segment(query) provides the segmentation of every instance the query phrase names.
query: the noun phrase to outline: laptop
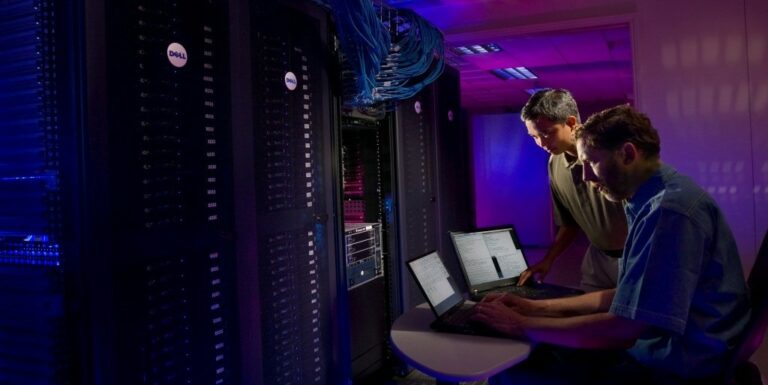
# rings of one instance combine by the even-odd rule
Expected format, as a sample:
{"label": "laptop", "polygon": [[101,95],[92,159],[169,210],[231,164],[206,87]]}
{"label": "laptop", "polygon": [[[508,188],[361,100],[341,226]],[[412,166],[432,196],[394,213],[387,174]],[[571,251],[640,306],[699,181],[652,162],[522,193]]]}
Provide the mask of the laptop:
{"label": "laptop", "polygon": [[430,325],[431,328],[438,331],[471,335],[504,336],[499,333],[470,319],[475,302],[467,302],[457,288],[455,282],[448,272],[437,251],[433,251],[406,263],[417,284],[427,300],[436,318]]}
{"label": "laptop", "polygon": [[537,299],[557,298],[584,294],[582,290],[557,285],[535,282],[531,278],[522,286],[517,285],[520,274],[529,267],[513,225],[499,228],[484,229],[468,232],[450,232],[451,237],[463,272],[467,283],[470,297],[474,300],[479,300],[489,293],[496,292],[512,293],[526,298]]}

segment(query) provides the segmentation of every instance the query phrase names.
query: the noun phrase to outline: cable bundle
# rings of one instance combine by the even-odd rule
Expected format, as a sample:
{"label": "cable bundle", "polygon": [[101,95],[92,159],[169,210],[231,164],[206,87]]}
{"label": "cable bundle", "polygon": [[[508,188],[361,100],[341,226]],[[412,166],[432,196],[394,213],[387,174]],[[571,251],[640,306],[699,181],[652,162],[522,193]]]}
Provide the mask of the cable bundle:
{"label": "cable bundle", "polygon": [[424,87],[435,80],[442,74],[444,67],[444,47],[442,34],[425,20],[413,11],[404,9],[396,10],[381,6],[377,7],[386,27],[390,33],[392,42],[389,54],[385,60],[377,77],[373,95],[375,100],[402,100],[412,97]]}
{"label": "cable bundle", "polygon": [[345,90],[345,104],[356,105],[370,105],[374,103],[373,92],[375,85],[375,78],[383,61],[388,55],[391,42],[389,33],[383,26],[370,0],[331,0],[331,6],[336,19],[336,25],[340,37],[343,54],[343,67],[347,70],[343,75],[347,86]]}
{"label": "cable bundle", "polygon": [[393,101],[405,99],[413,96],[425,86],[439,77],[444,67],[444,50],[442,34],[425,20],[414,12],[409,10],[396,10],[381,4],[373,5],[370,0],[328,0],[335,18],[342,49],[342,75],[344,90],[344,104],[348,107],[369,107],[375,104],[385,104],[391,106]]}

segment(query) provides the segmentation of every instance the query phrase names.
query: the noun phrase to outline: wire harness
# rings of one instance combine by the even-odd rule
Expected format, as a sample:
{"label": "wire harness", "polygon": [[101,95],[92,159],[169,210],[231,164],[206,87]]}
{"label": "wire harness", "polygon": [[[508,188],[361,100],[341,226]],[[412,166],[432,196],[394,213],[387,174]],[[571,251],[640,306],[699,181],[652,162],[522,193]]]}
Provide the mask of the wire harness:
{"label": "wire harness", "polygon": [[368,107],[379,105],[393,106],[396,101],[407,99],[415,95],[425,86],[436,80],[442,74],[444,67],[444,38],[441,32],[416,13],[408,9],[396,9],[379,2],[374,3],[370,0],[329,0],[316,2],[328,6],[333,14],[340,41],[344,98],[344,105],[349,108]]}

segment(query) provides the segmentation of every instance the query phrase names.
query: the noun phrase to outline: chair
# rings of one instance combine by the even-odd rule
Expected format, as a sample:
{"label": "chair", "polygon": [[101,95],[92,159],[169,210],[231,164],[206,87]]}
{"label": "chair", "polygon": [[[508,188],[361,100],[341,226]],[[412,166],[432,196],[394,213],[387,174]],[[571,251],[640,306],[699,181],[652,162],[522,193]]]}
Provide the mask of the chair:
{"label": "chair", "polygon": [[748,360],[763,342],[768,326],[768,232],[766,232],[747,281],[751,298],[752,314],[747,327],[743,334],[730,367],[729,384],[734,385],[763,385],[760,372],[756,365]]}

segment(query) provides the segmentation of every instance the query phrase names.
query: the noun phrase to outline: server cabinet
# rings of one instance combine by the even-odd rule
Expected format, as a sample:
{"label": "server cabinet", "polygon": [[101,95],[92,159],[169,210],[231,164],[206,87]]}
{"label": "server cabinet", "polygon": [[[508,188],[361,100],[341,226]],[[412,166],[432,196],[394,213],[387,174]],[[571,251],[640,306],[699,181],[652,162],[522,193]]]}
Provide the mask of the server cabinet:
{"label": "server cabinet", "polygon": [[[397,248],[396,216],[393,210],[394,188],[392,176],[392,114],[383,113],[375,117],[348,112],[341,118],[344,189],[344,219],[352,234],[345,239],[349,312],[351,375],[355,384],[375,383],[381,378],[391,374],[392,353],[388,345],[387,336],[397,310],[393,308],[400,281],[396,274]],[[367,232],[368,228],[380,230],[381,239],[377,253],[370,258],[381,266],[381,271],[375,275],[369,274],[375,265],[368,261],[360,261],[352,256],[361,244],[353,237],[356,232]]]}
{"label": "server cabinet", "polygon": [[76,374],[80,361],[74,357],[76,339],[71,333],[79,327],[70,315],[74,306],[67,296],[73,287],[73,275],[78,264],[78,249],[74,241],[76,232],[70,225],[75,219],[73,190],[76,154],[73,150],[75,139],[74,123],[68,91],[72,86],[65,48],[70,37],[63,19],[68,11],[51,1],[17,1],[0,1],[0,314],[0,382],[7,384],[67,384],[78,380]]}
{"label": "server cabinet", "polygon": [[442,76],[411,99],[400,102],[396,110],[395,151],[397,193],[395,203],[398,219],[399,248],[400,258],[398,267],[402,282],[402,303],[400,309],[407,309],[424,302],[424,298],[405,268],[405,262],[433,250],[438,250],[452,275],[461,278],[460,272],[447,231],[465,230],[469,224],[471,204],[468,198],[469,181],[468,168],[469,161],[466,148],[466,126],[462,124],[459,108],[458,72],[447,67]]}
{"label": "server cabinet", "polygon": [[269,384],[319,384],[344,383],[348,366],[346,330],[336,314],[345,310],[337,293],[337,280],[344,278],[338,250],[342,234],[340,212],[338,163],[339,151],[334,121],[335,105],[329,79],[329,69],[333,48],[328,38],[327,15],[323,10],[310,4],[285,3],[251,4],[249,44],[250,80],[250,114],[252,118],[251,144],[238,143],[244,159],[251,158],[252,164],[238,164],[240,178],[251,178],[253,187],[251,197],[239,192],[237,199],[254,201],[252,213],[240,213],[239,228],[251,232],[238,234],[241,253],[238,258],[248,270],[240,272],[241,283],[258,282],[248,288],[251,298],[241,298],[242,311],[251,313],[243,327],[243,335],[255,335],[244,348],[253,361],[243,363],[251,382]]}
{"label": "server cabinet", "polygon": [[436,124],[435,142],[437,148],[435,161],[437,173],[437,226],[438,250],[445,261],[450,273],[460,285],[464,279],[449,232],[454,231],[464,231],[473,227],[472,181],[470,171],[471,163],[469,151],[469,139],[468,130],[460,104],[460,80],[458,70],[447,65],[443,73],[432,86],[435,95],[434,116]]}
{"label": "server cabinet", "polygon": [[[109,297],[98,298],[93,310],[111,309],[113,318],[107,321],[114,326],[96,343],[113,360],[107,364],[114,376],[114,383],[181,384],[238,384],[233,237],[232,230],[231,129],[229,119],[227,12],[226,3],[202,0],[186,2],[135,0],[103,3],[104,50],[87,54],[104,61],[104,84],[95,84],[106,100],[104,125],[94,124],[87,128],[104,140],[104,152],[106,197],[102,197],[109,242],[88,258],[109,260],[88,274],[107,276]],[[85,71],[99,72],[95,59]],[[99,34],[98,27],[92,26],[85,34]],[[99,107],[89,104],[89,111]],[[97,9],[94,1],[87,5]]]}
{"label": "server cabinet", "polygon": [[0,120],[6,148],[2,152],[3,227],[0,272],[3,276],[0,375],[1,382],[12,384],[155,384],[238,383],[234,316],[230,144],[228,119],[226,7],[203,0],[185,3],[137,1],[111,2],[89,1],[9,1],[1,3],[0,99],[4,102]]}
{"label": "server cabinet", "polygon": [[415,284],[409,276],[404,262],[436,249],[438,240],[437,227],[437,209],[435,157],[435,141],[434,104],[432,88],[427,87],[414,97],[399,103],[396,112],[395,144],[396,152],[397,193],[396,201],[400,239],[399,247],[401,260],[399,268],[403,283],[403,308],[407,309],[423,302],[422,296]]}

